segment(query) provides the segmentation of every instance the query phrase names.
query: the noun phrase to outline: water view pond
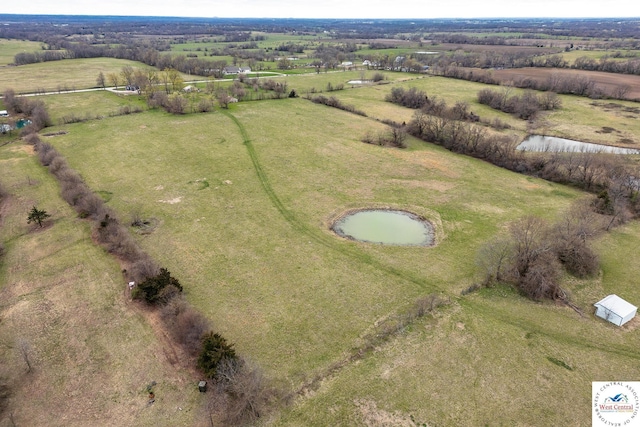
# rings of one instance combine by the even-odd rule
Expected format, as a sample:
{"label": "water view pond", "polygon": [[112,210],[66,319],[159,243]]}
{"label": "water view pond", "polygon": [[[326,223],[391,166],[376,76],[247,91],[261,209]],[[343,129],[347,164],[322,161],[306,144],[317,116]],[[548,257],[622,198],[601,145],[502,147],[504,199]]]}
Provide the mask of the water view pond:
{"label": "water view pond", "polygon": [[434,239],[434,232],[432,224],[419,216],[406,211],[377,209],[363,210],[350,213],[337,220],[331,228],[334,232],[343,237],[358,241],[394,245],[427,246],[432,246]]}
{"label": "water view pond", "polygon": [[516,147],[517,150],[539,152],[586,152],[601,153],[624,154],[640,154],[640,150],[627,148],[615,147],[577,141],[561,138],[538,135],[530,135]]}

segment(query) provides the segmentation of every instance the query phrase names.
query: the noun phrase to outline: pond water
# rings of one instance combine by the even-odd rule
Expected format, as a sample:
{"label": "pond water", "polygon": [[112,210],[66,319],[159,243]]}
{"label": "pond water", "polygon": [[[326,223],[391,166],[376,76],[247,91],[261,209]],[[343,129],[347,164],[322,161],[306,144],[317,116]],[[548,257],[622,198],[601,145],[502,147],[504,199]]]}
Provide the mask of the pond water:
{"label": "pond water", "polygon": [[624,154],[640,154],[640,150],[627,148],[615,147],[577,141],[561,138],[538,135],[530,135],[515,148],[518,150],[540,152],[586,152],[601,153]]}
{"label": "pond water", "polygon": [[433,244],[434,234],[433,226],[429,222],[410,212],[395,210],[374,209],[357,211],[344,216],[334,223],[332,230],[339,235],[350,239],[365,242],[394,245],[429,246]]}

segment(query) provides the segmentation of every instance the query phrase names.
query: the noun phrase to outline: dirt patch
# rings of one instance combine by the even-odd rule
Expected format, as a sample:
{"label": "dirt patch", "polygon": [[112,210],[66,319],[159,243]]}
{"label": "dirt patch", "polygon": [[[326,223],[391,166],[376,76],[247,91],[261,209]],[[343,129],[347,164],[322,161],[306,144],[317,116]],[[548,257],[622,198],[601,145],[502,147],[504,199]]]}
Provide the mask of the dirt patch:
{"label": "dirt patch", "polygon": [[634,318],[622,326],[622,330],[626,332],[633,331],[639,328],[640,326],[640,317],[636,315]]}
{"label": "dirt patch", "polygon": [[561,77],[582,78],[586,77],[608,93],[612,93],[617,88],[624,86],[630,87],[625,98],[630,99],[640,99],[640,76],[592,71],[588,71],[569,69],[543,68],[517,68],[515,69],[493,70],[493,76],[503,82],[511,81],[523,78],[529,78],[540,81],[545,81],[551,77],[556,75]]}
{"label": "dirt patch", "polygon": [[182,200],[182,196],[171,199],[163,200],[159,200],[160,203],[176,204],[181,202]]}
{"label": "dirt patch", "polygon": [[[358,410],[361,419],[366,426],[371,427],[414,427],[417,425],[410,415],[403,414],[397,411],[395,412],[389,412],[383,409],[378,408],[375,401],[360,399],[354,402]],[[427,424],[419,424],[423,426]]]}
{"label": "dirt patch", "polygon": [[11,153],[12,152],[23,152],[28,154],[31,155],[35,154],[35,149],[33,145],[26,144],[22,144],[10,148]]}

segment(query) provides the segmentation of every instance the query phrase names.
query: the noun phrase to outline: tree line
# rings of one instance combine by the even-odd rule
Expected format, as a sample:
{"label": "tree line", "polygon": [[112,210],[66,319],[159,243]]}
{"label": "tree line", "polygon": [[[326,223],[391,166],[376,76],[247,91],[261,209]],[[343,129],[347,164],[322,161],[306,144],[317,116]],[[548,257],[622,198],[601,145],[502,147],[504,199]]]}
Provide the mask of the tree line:
{"label": "tree line", "polygon": [[478,103],[487,105],[495,109],[514,115],[523,120],[528,120],[536,116],[539,111],[549,111],[561,108],[561,101],[555,92],[546,92],[538,94],[532,91],[526,91],[520,95],[510,95],[510,91],[507,87],[505,91],[500,92],[489,89],[484,89],[478,92]]}
{"label": "tree line", "polygon": [[425,141],[438,144],[454,152],[482,159],[504,168],[555,182],[576,186],[596,195],[588,204],[575,207],[556,224],[549,226],[537,218],[525,218],[511,227],[510,238],[489,242],[484,250],[485,263],[488,274],[486,284],[496,280],[514,283],[522,293],[533,299],[549,298],[566,300],[566,295],[559,285],[560,267],[564,266],[567,271],[578,277],[585,277],[597,271],[598,263],[597,257],[588,245],[588,239],[601,230],[606,230],[640,216],[640,172],[637,165],[625,160],[624,156],[585,151],[576,152],[528,153],[516,150],[517,141],[505,136],[489,133],[487,129],[477,124],[457,118],[453,108],[442,107],[436,116],[429,111],[431,107],[427,104],[416,111],[412,119],[406,126],[408,133]]}
{"label": "tree line", "polygon": [[[605,220],[591,209],[589,201],[582,200],[575,203],[554,223],[549,223],[539,217],[526,216],[510,224],[507,231],[485,243],[478,252],[478,263],[484,275],[482,286],[491,286],[497,282],[513,284],[521,294],[535,301],[546,299],[559,300],[571,305],[568,294],[560,285],[563,270],[576,277],[581,278],[591,277],[599,272],[599,258],[590,245],[590,241],[605,229]],[[476,289],[476,285],[466,291]]]}
{"label": "tree line", "polygon": [[[24,131],[25,142],[33,146],[39,160],[59,182],[61,197],[74,208],[78,216],[92,222],[94,240],[122,262],[125,279],[138,285],[132,290],[132,297],[159,309],[164,328],[175,343],[183,349],[185,353],[205,376],[214,382],[214,391],[211,395],[208,411],[225,425],[242,425],[256,420],[285,397],[284,393],[270,384],[259,368],[235,353],[232,344],[219,334],[214,332],[207,318],[196,311],[182,296],[183,286],[166,268],[162,268],[145,252],[138,245],[131,235],[127,224],[120,221],[112,210],[106,206],[102,198],[90,189],[79,174],[69,166],[66,160],[51,144],[42,141],[36,132],[41,129],[32,126]],[[9,392],[6,381],[0,378],[0,410],[5,403]],[[0,186],[0,204],[8,193]],[[0,261],[4,247],[0,244]]]}

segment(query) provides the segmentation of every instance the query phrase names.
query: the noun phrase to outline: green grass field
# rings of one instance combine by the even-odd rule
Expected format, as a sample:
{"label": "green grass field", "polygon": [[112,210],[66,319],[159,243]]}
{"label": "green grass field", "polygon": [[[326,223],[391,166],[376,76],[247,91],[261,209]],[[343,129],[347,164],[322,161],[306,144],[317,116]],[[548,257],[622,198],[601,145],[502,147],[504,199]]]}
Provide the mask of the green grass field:
{"label": "green grass field", "polygon": [[[287,76],[288,87],[302,93],[344,81],[346,90],[330,93],[366,111],[369,117],[361,117],[300,98],[233,104],[230,110],[176,117],[157,111],[53,127],[46,132],[64,131],[68,133],[45,139],[56,147],[95,191],[112,195],[108,203],[125,221],[135,212],[159,224],[152,234],[136,235],[140,245],[183,283],[186,297],[244,356],[258,364],[281,387],[294,392],[316,377],[325,379],[267,421],[264,425],[411,425],[411,416],[418,425],[586,425],[590,419],[591,380],[632,380],[640,375],[637,320],[621,329],[593,317],[592,303],[614,291],[630,301],[640,301],[640,290],[633,284],[637,268],[622,262],[640,243],[640,228],[635,222],[601,238],[602,275],[582,282],[568,277],[564,283],[585,315],[552,303],[532,303],[501,285],[460,298],[460,292],[479,279],[475,259],[478,248],[516,219],[530,213],[553,219],[576,199],[588,196],[575,189],[516,174],[411,138],[405,151],[364,144],[359,140],[368,132],[384,131],[381,119],[409,120],[414,111],[383,102],[392,85],[419,88],[448,102],[468,101],[476,113],[514,121],[514,132],[524,133],[526,125],[473,103],[481,85],[435,77],[407,80],[407,75],[389,73],[387,84],[353,88],[345,82],[359,78],[360,72]],[[91,294],[88,309],[133,318],[144,328],[143,319],[128,310],[118,288],[119,274],[113,260],[89,244],[87,231],[55,195],[55,186],[28,152],[15,143],[0,148],[3,166],[28,165],[9,176],[29,176],[48,185],[42,190],[10,181],[10,189],[30,196],[10,217],[13,225],[1,228],[10,257],[2,271],[3,283],[36,283],[41,264],[35,261],[21,266],[18,260],[36,244],[19,249],[20,213],[32,204],[54,203],[57,223],[45,233],[57,249],[44,258],[62,272],[74,268],[68,259],[78,257],[94,261],[70,281],[99,283],[104,270],[107,296]],[[328,230],[332,219],[345,210],[369,206],[406,208],[431,219],[437,228],[438,244],[433,248],[371,245],[343,240]],[[418,298],[436,292],[450,303],[407,328],[363,358],[334,371],[331,367],[343,363],[379,323],[408,309]],[[550,123],[572,120],[564,131],[598,128],[610,112],[583,104],[590,101],[564,98],[562,111],[547,116]],[[165,417],[180,404],[186,411],[173,425],[190,425],[198,413],[198,397],[191,394],[179,401],[179,378],[187,384],[188,373],[177,372],[167,386]],[[122,104],[115,94],[95,93],[89,101],[70,95],[42,98],[62,114],[66,104],[79,111],[89,102],[105,112]],[[140,374],[132,380],[119,367],[123,356],[93,350],[113,364],[109,374],[126,376],[131,396],[143,389]],[[158,345],[146,329],[140,342],[122,341],[128,352],[141,352]],[[113,390],[109,409],[115,415],[126,399]],[[112,335],[95,324],[95,341],[106,340]],[[61,322],[55,339],[62,343],[69,324]],[[130,425],[150,425],[151,419],[130,416]],[[43,378],[44,383],[68,384],[69,378]],[[637,132],[633,118],[616,125]],[[56,394],[67,386],[55,385],[49,391]],[[149,362],[156,371],[167,368]]]}
{"label": "green grass field", "polygon": [[[92,243],[89,224],[77,218],[71,209],[58,195],[58,184],[39,164],[30,147],[17,141],[0,148],[0,166],[2,186],[11,195],[0,211],[0,242],[5,246],[5,255],[0,258],[0,349],[0,376],[8,377],[12,393],[8,411],[0,419],[1,425],[8,425],[10,412],[16,425],[84,426],[89,422],[99,425],[118,423],[143,426],[193,425],[200,398],[194,378],[171,362],[169,353],[154,333],[144,312],[136,308],[123,293],[126,286],[117,261]],[[26,215],[33,205],[45,210],[52,216],[42,229],[26,222]],[[157,403],[150,407],[145,387],[156,380]],[[30,373],[19,351],[21,342],[25,343],[32,368]],[[180,412],[179,405],[191,410]]]}
{"label": "green grass field", "polygon": [[[47,92],[54,92],[62,90],[74,90],[98,87],[96,81],[100,71],[106,76],[110,73],[120,73],[124,65],[142,69],[153,68],[139,62],[109,58],[92,58],[88,59],[81,59],[54,61],[32,64],[16,67],[6,67],[0,73],[0,94],[7,89],[13,89],[16,93]],[[190,76],[183,74],[183,80],[191,80]]]}
{"label": "green grass field", "polygon": [[42,50],[42,43],[23,40],[5,39],[0,39],[0,66],[5,66],[14,63],[14,58],[16,54],[25,52],[29,53]]}

